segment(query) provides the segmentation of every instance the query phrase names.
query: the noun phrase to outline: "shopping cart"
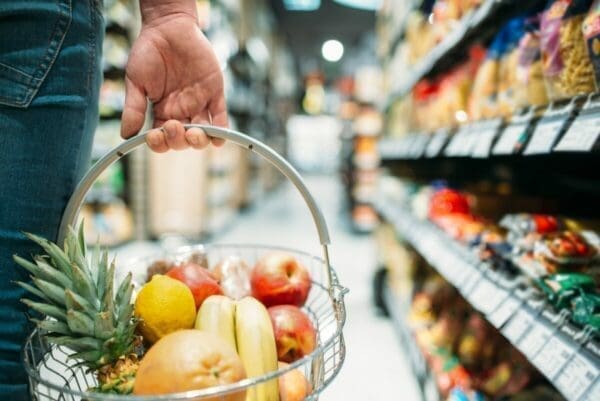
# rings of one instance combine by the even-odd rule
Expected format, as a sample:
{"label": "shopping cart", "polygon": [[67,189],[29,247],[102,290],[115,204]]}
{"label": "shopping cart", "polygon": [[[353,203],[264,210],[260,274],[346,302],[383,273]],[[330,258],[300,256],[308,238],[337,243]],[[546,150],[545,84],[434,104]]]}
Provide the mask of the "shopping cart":
{"label": "shopping cart", "polygon": [[[233,384],[183,393],[161,396],[129,396],[98,393],[87,391],[97,385],[95,376],[69,357],[72,353],[68,348],[49,344],[38,329],[29,336],[23,351],[24,364],[29,376],[30,390],[35,401],[184,401],[208,400],[213,401],[227,400],[227,396],[266,381],[275,379],[293,369],[300,369],[311,384],[312,391],[306,400],[317,400],[320,394],[339,373],[345,357],[345,345],[342,331],[346,318],[344,296],[347,290],[341,286],[333,269],[330,265],[328,253],[329,235],[325,220],[314,199],[297,171],[282,157],[263,143],[236,131],[211,126],[188,124],[185,128],[200,127],[210,136],[227,140],[260,155],[278,169],[293,183],[304,199],[312,215],[323,250],[323,259],[295,250],[264,246],[242,245],[199,245],[182,248],[162,256],[174,261],[183,260],[198,251],[204,252],[211,264],[229,255],[239,256],[251,264],[266,253],[275,250],[284,250],[292,254],[310,270],[313,283],[308,299],[304,307],[317,329],[317,347],[313,352],[284,369],[259,377],[249,378]],[[75,223],[82,203],[86,194],[99,175],[114,162],[145,143],[147,132],[124,142],[99,160],[81,181],[69,201],[60,225],[58,243],[62,244],[69,226]],[[154,258],[138,260],[125,269],[131,271],[138,284],[143,283],[150,263]]]}

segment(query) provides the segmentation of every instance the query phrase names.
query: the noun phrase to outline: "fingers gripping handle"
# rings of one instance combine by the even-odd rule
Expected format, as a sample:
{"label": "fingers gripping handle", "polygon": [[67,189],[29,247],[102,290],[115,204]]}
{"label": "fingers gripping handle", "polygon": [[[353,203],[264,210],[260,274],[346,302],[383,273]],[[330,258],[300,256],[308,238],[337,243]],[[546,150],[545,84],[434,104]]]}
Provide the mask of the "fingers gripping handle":
{"label": "fingers gripping handle", "polygon": [[[186,129],[194,127],[202,129],[211,137],[224,139],[246,148],[260,155],[285,175],[295,186],[302,196],[311,212],[314,221],[316,225],[320,241],[324,249],[325,262],[330,273],[327,246],[330,242],[327,226],[322,213],[298,172],[282,157],[272,149],[264,144],[244,134],[231,130],[207,125],[187,124]],[[59,230],[58,244],[62,246],[69,226],[75,224],[81,206],[87,193],[100,174],[113,163],[144,143],[148,133],[146,132],[124,142],[96,162],[80,182],[76,188],[68,203],[62,218]],[[333,284],[330,279],[329,285]]]}

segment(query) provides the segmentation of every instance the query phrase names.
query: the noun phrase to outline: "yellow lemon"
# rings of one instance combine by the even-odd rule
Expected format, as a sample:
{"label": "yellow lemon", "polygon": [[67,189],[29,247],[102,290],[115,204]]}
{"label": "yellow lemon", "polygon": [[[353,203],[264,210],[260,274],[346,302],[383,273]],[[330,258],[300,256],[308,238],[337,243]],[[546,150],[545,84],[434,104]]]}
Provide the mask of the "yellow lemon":
{"label": "yellow lemon", "polygon": [[135,316],[140,319],[139,330],[146,341],[153,343],[170,333],[180,330],[193,328],[196,316],[195,302],[191,291],[186,285],[179,281],[163,275],[155,275],[150,282],[144,285],[137,296],[135,303]]}

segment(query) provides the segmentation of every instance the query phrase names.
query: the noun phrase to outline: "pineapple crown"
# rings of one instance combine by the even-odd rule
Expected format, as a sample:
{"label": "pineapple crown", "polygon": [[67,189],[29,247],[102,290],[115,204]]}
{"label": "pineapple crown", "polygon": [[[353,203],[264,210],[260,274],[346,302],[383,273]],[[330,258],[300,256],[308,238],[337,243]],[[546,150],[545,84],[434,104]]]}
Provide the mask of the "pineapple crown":
{"label": "pineapple crown", "polygon": [[97,244],[90,258],[86,258],[87,249],[81,224],[77,233],[71,226],[65,241],[63,250],[51,241],[29,233],[24,233],[28,238],[40,246],[46,254],[32,257],[33,263],[17,255],[13,256],[15,262],[30,273],[31,283],[17,282],[18,285],[36,297],[36,301],[29,299],[21,299],[29,308],[47,317],[46,319],[32,319],[40,329],[44,331],[49,342],[67,347],[75,352],[70,358],[78,359],[90,369],[97,369],[113,363],[123,356],[133,352],[136,342],[135,330],[137,321],[133,316],[133,307],[131,300],[133,289],[131,272],[119,285],[115,294],[114,289],[115,262],[108,263],[108,251],[101,252]]}

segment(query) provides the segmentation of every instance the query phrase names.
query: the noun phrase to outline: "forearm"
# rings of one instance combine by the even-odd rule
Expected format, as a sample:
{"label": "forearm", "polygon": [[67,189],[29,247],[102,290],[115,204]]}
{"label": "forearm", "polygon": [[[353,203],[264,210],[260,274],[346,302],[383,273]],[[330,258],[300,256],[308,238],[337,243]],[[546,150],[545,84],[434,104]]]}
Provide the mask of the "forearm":
{"label": "forearm", "polygon": [[175,16],[187,15],[196,20],[198,19],[195,0],[139,0],[142,20],[142,23],[146,25],[150,25],[158,21]]}

